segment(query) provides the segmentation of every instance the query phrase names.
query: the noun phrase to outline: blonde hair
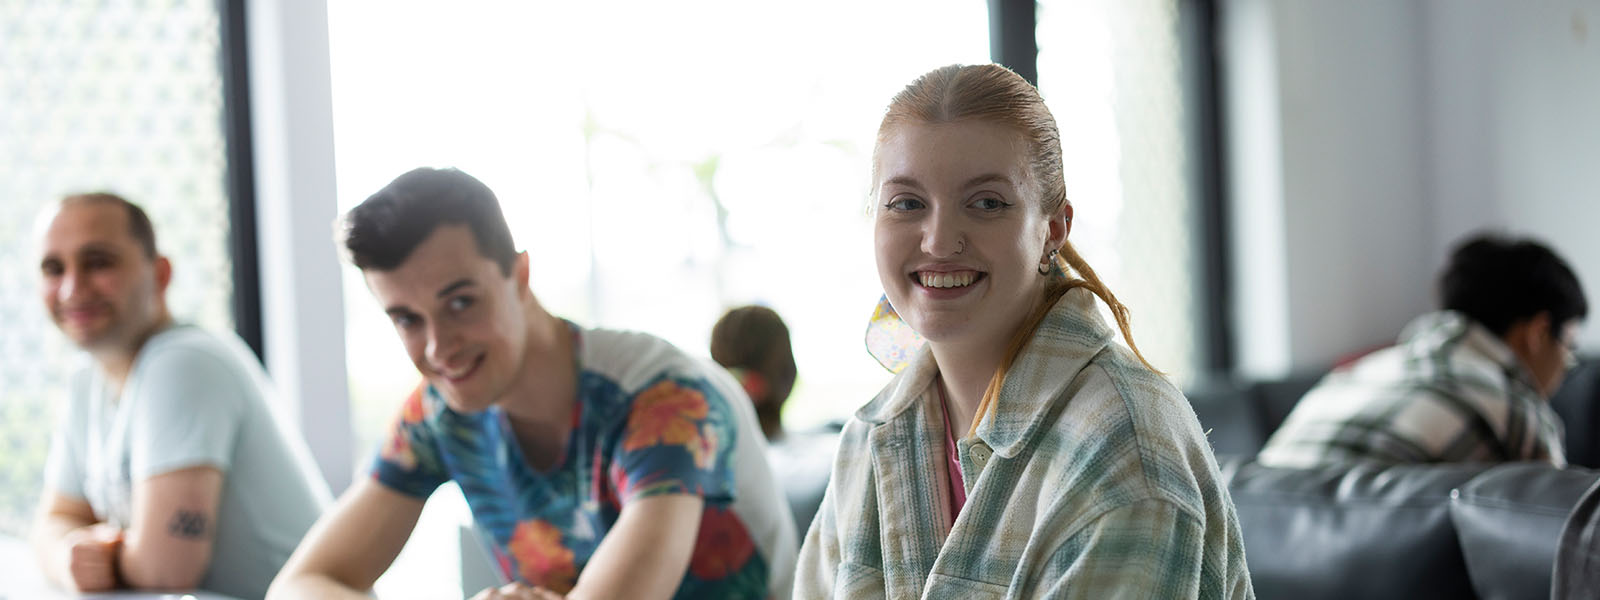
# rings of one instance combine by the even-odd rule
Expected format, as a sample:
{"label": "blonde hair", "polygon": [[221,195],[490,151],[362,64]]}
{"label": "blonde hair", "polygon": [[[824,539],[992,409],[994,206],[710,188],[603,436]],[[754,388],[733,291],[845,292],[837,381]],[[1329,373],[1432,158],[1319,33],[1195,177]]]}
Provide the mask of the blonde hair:
{"label": "blonde hair", "polygon": [[[1060,136],[1055,120],[1035,87],[1017,74],[997,64],[943,66],[919,77],[893,97],[878,131],[877,143],[880,148],[894,127],[902,123],[947,123],[969,120],[988,121],[1007,126],[1021,134],[1029,149],[1029,174],[1039,187],[1042,213],[1050,216],[1062,210],[1066,203]],[[1160,373],[1139,351],[1132,337],[1128,311],[1072,246],[1065,240],[1053,260],[1064,276],[1051,276],[1045,287],[1043,300],[1015,333],[979,404],[969,435],[973,433],[994,402],[1013,363],[1047,313],[1064,294],[1075,288],[1084,287],[1106,303],[1131,351],[1148,369]],[[874,160],[874,181],[878,177]]]}

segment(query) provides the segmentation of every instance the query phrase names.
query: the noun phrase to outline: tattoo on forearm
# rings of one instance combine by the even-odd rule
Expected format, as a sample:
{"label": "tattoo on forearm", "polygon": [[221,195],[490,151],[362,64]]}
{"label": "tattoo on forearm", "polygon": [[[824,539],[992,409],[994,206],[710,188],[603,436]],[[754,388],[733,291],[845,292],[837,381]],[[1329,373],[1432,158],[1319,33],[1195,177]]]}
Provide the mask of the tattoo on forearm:
{"label": "tattoo on forearm", "polygon": [[207,518],[202,512],[198,511],[179,509],[173,516],[168,526],[169,533],[176,537],[188,539],[197,539],[202,538],[207,534],[208,526]]}

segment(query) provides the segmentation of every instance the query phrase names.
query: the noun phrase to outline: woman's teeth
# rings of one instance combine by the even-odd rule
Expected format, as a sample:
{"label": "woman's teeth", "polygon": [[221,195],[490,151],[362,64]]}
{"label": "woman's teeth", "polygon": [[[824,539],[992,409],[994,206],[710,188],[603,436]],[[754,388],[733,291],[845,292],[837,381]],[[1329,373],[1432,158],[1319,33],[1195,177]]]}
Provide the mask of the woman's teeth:
{"label": "woman's teeth", "polygon": [[947,288],[964,287],[972,284],[977,277],[978,273],[970,271],[945,273],[925,272],[918,272],[918,279],[923,286],[934,288]]}

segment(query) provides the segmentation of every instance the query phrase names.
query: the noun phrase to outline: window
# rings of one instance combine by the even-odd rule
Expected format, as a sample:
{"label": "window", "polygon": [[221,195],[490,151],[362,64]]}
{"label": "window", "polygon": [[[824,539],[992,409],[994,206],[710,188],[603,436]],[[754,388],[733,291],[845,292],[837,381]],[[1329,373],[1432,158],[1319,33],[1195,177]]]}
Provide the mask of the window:
{"label": "window", "polygon": [[68,193],[101,190],[117,192],[144,207],[154,222],[160,251],[173,259],[175,274],[167,298],[175,318],[221,332],[233,329],[231,274],[218,19],[215,1],[177,0],[161,3],[0,3],[0,122],[0,258],[0,436],[0,534],[23,536],[38,496],[56,405],[61,401],[74,350],[52,326],[38,297],[38,252],[34,223],[42,207]]}
{"label": "window", "polygon": [[[867,217],[869,157],[879,119],[890,96],[917,75],[940,64],[987,61],[986,15],[981,2],[832,2],[777,8],[738,2],[588,4],[404,4],[347,1],[330,5],[340,209],[346,210],[404,171],[420,165],[457,166],[485,181],[499,195],[518,244],[531,253],[533,288],[549,310],[583,324],[650,331],[693,353],[705,355],[711,325],[724,309],[741,303],[764,302],[779,311],[791,325],[801,379],[785,416],[800,426],[842,416],[877,392],[887,375],[866,353],[840,353],[840,340],[860,339],[879,293]],[[351,384],[361,442],[370,448],[398,401],[417,381],[390,375],[411,370],[389,325],[354,269],[346,269]],[[425,30],[428,44],[412,43]]]}
{"label": "window", "polygon": [[1039,86],[1061,130],[1067,196],[1076,210],[1071,241],[1130,310],[1135,340],[1147,358],[1182,385],[1203,375],[1200,318],[1202,292],[1198,189],[1190,183],[1194,157],[1189,155],[1189,120],[1185,70],[1180,45],[1179,0],[1040,0],[1037,29]]}
{"label": "window", "polygon": [[[786,4],[712,0],[688,2],[562,3],[444,3],[338,2],[329,4],[337,168],[342,212],[405,171],[418,166],[455,166],[481,179],[498,194],[519,246],[530,252],[533,289],[548,310],[584,325],[648,331],[705,357],[712,325],[726,307],[761,302],[779,311],[790,327],[800,376],[784,417],[790,428],[843,418],[877,392],[889,376],[863,349],[864,327],[880,294],[867,219],[869,159],[879,119],[890,97],[912,78],[938,65],[988,61],[985,3],[967,0],[821,1]],[[403,397],[419,380],[355,268],[344,269],[352,410],[363,465]]]}

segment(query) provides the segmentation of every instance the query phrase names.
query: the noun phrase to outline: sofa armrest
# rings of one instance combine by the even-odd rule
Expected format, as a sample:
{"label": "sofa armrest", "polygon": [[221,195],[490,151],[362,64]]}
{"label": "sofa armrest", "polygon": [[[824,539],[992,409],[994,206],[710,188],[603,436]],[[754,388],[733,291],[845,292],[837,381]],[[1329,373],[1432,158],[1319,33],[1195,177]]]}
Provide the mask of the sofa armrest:
{"label": "sofa armrest", "polygon": [[1579,468],[1561,469],[1539,463],[1513,463],[1496,466],[1470,481],[1451,496],[1450,511],[1476,595],[1481,598],[1544,600],[1550,598],[1552,574],[1559,540],[1564,523],[1584,492],[1600,479],[1600,471]]}
{"label": "sofa armrest", "polygon": [[1564,525],[1557,552],[1551,600],[1576,600],[1600,597],[1600,481],[1587,490],[1580,499]]}
{"label": "sofa armrest", "polygon": [[1412,465],[1388,467],[1340,467],[1309,469],[1272,468],[1230,457],[1222,462],[1222,472],[1239,515],[1249,568],[1258,597],[1303,600],[1362,598],[1367,599],[1473,598],[1472,585],[1450,517],[1450,492],[1488,469],[1490,465]]}

